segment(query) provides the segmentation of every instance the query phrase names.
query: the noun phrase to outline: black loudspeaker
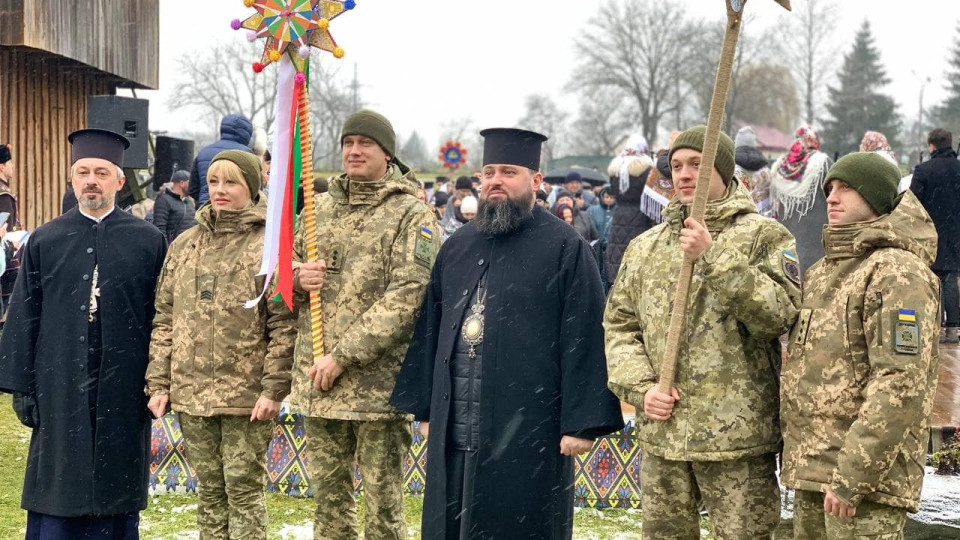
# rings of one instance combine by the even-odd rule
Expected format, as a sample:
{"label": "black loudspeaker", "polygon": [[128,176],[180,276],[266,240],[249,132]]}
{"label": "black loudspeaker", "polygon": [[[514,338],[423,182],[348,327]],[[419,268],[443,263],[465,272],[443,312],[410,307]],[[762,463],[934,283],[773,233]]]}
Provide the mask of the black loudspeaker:
{"label": "black loudspeaker", "polygon": [[156,136],[156,158],[154,164],[153,186],[156,191],[161,185],[170,181],[172,174],[180,169],[190,171],[193,164],[195,146],[194,141],[165,136]]}
{"label": "black loudspeaker", "polygon": [[148,100],[110,95],[89,96],[87,101],[88,111],[87,127],[109,130],[122,135],[129,139],[131,143],[124,156],[124,168],[146,169],[148,165]]}

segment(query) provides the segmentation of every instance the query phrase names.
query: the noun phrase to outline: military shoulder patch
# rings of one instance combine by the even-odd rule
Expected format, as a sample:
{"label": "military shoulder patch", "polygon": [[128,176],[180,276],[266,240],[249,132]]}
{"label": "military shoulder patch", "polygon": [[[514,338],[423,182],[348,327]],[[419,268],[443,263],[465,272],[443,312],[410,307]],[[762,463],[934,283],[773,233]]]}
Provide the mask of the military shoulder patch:
{"label": "military shoulder patch", "polygon": [[431,266],[436,255],[434,245],[434,233],[429,227],[421,227],[417,239],[415,247],[415,260],[425,266]]}
{"label": "military shoulder patch", "polygon": [[903,354],[917,355],[920,351],[920,333],[915,310],[903,309],[899,309],[894,315],[895,320],[893,341],[895,352]]}
{"label": "military shoulder patch", "polygon": [[782,268],[783,271],[786,276],[797,285],[801,285],[801,274],[799,260],[796,254],[788,250],[782,250],[781,254]]}

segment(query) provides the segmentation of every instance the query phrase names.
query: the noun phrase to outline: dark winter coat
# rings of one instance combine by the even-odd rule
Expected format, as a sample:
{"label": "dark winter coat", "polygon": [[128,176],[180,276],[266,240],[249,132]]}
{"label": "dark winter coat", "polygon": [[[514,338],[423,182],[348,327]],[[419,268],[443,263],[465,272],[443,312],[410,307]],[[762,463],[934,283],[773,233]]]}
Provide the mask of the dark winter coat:
{"label": "dark winter coat", "polygon": [[652,169],[649,169],[637,177],[631,177],[628,189],[624,192],[620,193],[619,178],[611,181],[610,190],[617,200],[610,229],[605,256],[606,271],[607,277],[612,283],[615,279],[624,253],[631,240],[657,224],[641,211],[641,197],[648,177]]}
{"label": "dark winter coat", "polygon": [[168,188],[163,191],[157,198],[153,210],[153,223],[165,236],[168,243],[172,243],[176,237],[196,224],[195,218],[196,208],[194,200],[188,196],[182,197]]}
{"label": "dark winter coat", "polygon": [[939,240],[936,260],[931,268],[936,271],[947,272],[960,271],[960,219],[957,214],[960,209],[960,163],[957,159],[957,154],[952,148],[942,148],[933,153],[930,160],[917,166],[912,179],[911,189],[932,219],[936,228]]}
{"label": "dark winter coat", "polygon": [[473,491],[464,497],[477,502],[471,512],[471,538],[565,539],[571,537],[573,514],[573,460],[558,453],[562,434],[594,439],[623,427],[618,400],[607,389],[601,320],[605,297],[589,246],[570,227],[538,206],[534,208],[533,217],[512,234],[494,237],[478,233],[474,223],[466,224],[443,245],[437,258],[411,345],[397,380],[391,403],[414,414],[417,419],[431,421],[422,535],[425,540],[446,539],[447,475],[445,458],[451,419],[451,358],[471,292],[486,270],[488,290],[482,356],[480,437]]}
{"label": "dark winter coat", "polygon": [[196,202],[197,206],[201,206],[209,200],[206,178],[207,171],[212,160],[220,151],[233,149],[251,152],[249,145],[253,132],[253,126],[249,119],[241,114],[228,114],[222,119],[220,127],[220,139],[200,150],[193,164],[189,186],[189,194]]}
{"label": "dark winter coat", "polygon": [[[143,387],[154,307],[154,291],[166,251],[166,241],[154,226],[116,208],[97,225],[74,209],[35,230],[28,242],[0,344],[0,391],[34,395],[40,420],[32,429],[21,505],[25,510],[64,517],[133,513],[146,508],[150,446],[149,414]],[[91,380],[88,370],[89,345],[95,340],[87,317],[94,266],[98,267],[100,337],[102,344],[98,375]],[[91,391],[98,393],[95,410],[90,412]]]}
{"label": "dark winter coat", "polygon": [[609,240],[609,236],[612,225],[612,221],[616,206],[615,204],[608,206],[603,203],[603,195],[608,193],[612,195],[610,187],[605,187],[598,198],[599,203],[586,209],[595,226],[600,238],[605,243]]}

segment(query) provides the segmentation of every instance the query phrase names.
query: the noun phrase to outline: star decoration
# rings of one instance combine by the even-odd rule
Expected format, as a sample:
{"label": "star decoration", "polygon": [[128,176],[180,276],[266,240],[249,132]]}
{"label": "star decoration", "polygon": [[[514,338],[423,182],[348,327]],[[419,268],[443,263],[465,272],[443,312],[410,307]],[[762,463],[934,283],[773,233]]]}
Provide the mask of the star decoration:
{"label": "star decoration", "polygon": [[467,149],[463,147],[459,142],[448,141],[440,148],[439,155],[439,159],[444,166],[452,172],[459,168],[462,165],[466,163],[466,159]]}
{"label": "star decoration", "polygon": [[303,72],[312,46],[329,52],[337,58],[343,58],[344,50],[338,46],[329,30],[330,21],[355,7],[355,0],[244,0],[244,5],[255,9],[256,13],[241,22],[238,18],[232,21],[231,26],[236,30],[243,28],[248,30],[248,39],[252,41],[262,38],[266,38],[263,54],[260,61],[253,64],[253,70],[258,73],[266,66],[280,60],[284,54],[288,55],[298,71]]}

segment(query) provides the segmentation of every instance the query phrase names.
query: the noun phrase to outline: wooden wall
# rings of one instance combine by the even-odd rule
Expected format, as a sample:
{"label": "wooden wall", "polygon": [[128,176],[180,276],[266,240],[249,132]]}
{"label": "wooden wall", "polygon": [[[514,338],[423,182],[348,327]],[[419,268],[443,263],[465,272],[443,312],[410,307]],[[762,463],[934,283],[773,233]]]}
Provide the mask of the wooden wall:
{"label": "wooden wall", "polygon": [[159,81],[159,0],[0,0],[0,45],[31,47],[80,62],[124,79],[124,84],[141,88],[157,88]]}
{"label": "wooden wall", "polygon": [[120,79],[73,61],[22,47],[0,47],[0,142],[13,144],[12,154],[16,169],[11,189],[19,201],[22,226],[31,229],[60,215],[61,200],[68,180],[71,153],[67,135],[73,131],[87,126],[87,95],[114,94]]}

